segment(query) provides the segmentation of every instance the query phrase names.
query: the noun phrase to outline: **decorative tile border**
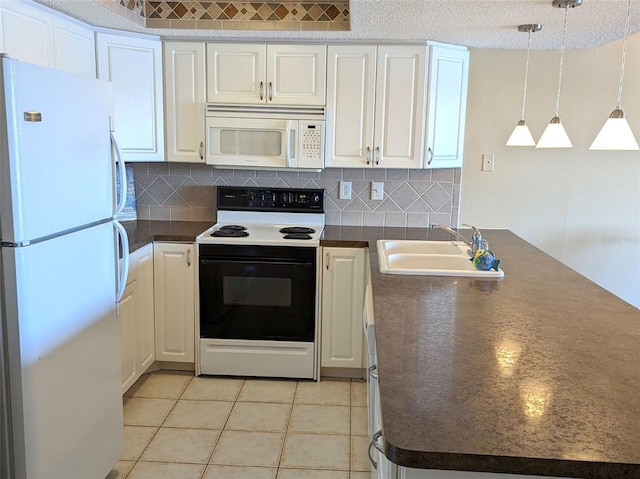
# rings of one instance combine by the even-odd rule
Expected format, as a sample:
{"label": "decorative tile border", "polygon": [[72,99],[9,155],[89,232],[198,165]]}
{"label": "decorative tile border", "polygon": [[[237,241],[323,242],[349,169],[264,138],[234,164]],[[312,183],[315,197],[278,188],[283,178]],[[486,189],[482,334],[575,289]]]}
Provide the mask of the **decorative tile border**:
{"label": "decorative tile border", "polygon": [[320,3],[315,0],[309,1],[254,2],[238,1],[229,2],[200,0],[196,1],[116,0],[96,0],[103,4],[111,3],[111,9],[130,19],[132,13],[143,19],[144,26],[151,28],[210,29],[223,30],[321,30],[344,31],[350,29],[349,16],[349,2],[329,1]]}
{"label": "decorative tile border", "polygon": [[144,14],[145,10],[144,6],[145,0],[94,0],[98,3],[127,19],[139,25],[144,27],[146,22]]}

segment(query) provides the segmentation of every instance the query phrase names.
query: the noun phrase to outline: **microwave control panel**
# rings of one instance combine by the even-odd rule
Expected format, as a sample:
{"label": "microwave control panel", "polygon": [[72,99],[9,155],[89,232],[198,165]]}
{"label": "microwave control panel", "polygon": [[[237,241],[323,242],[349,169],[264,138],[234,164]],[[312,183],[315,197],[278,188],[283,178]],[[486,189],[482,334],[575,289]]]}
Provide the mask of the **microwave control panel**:
{"label": "microwave control panel", "polygon": [[324,161],[324,122],[310,122],[300,121],[300,159],[303,161]]}

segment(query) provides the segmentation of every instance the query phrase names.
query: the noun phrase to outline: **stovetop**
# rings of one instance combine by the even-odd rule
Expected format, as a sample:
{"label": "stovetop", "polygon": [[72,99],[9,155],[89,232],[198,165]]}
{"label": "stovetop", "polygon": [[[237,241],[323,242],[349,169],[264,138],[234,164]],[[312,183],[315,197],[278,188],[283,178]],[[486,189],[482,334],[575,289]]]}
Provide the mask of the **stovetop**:
{"label": "stovetop", "polygon": [[297,246],[317,247],[324,227],[324,189],[310,189],[243,187],[218,187],[218,223],[205,231],[196,238],[196,243],[219,244]]}

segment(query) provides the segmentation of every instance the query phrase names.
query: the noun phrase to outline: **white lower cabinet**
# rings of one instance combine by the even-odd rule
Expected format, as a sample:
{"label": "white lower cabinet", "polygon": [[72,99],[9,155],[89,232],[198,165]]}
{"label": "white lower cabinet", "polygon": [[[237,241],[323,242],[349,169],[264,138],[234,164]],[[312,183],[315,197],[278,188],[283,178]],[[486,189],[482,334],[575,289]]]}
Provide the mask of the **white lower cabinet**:
{"label": "white lower cabinet", "polygon": [[362,311],[364,299],[364,249],[354,248],[342,248],[324,247],[323,252],[322,282],[321,347],[321,367],[363,368],[363,344]]}
{"label": "white lower cabinet", "polygon": [[156,361],[182,362],[194,363],[195,333],[195,276],[196,264],[195,245],[191,243],[163,243],[155,242],[154,247],[154,284],[155,306],[155,339]]}
{"label": "white lower cabinet", "polygon": [[118,307],[121,330],[122,384],[123,394],[142,375],[153,362],[155,358],[154,311],[153,252],[153,248],[150,244],[131,253],[128,280],[123,297]]}

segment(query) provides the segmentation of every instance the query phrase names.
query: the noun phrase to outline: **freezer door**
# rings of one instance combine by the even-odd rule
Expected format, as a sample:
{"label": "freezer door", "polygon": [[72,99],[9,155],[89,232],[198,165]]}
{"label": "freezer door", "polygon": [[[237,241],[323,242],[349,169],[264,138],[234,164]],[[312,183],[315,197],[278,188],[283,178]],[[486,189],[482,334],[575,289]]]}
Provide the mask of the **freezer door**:
{"label": "freezer door", "polygon": [[14,429],[22,427],[26,477],[80,479],[105,477],[120,458],[123,446],[123,425],[120,368],[120,333],[115,311],[116,270],[115,231],[112,223],[108,222],[94,227],[21,248],[2,248],[5,301],[3,319],[10,328],[19,330],[19,357],[12,355],[8,360],[15,365],[18,360],[20,379],[12,383],[21,384],[21,418],[17,406],[12,416]]}
{"label": "freezer door", "polygon": [[2,242],[18,243],[52,235],[111,217],[114,206],[114,180],[110,141],[109,118],[111,99],[111,86],[108,82],[3,58],[2,63],[2,77],[5,106],[5,120],[0,125],[7,125],[0,143],[4,150],[0,156],[0,213]]}

